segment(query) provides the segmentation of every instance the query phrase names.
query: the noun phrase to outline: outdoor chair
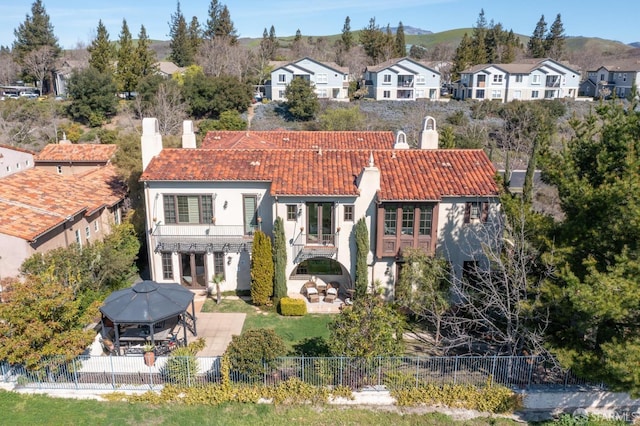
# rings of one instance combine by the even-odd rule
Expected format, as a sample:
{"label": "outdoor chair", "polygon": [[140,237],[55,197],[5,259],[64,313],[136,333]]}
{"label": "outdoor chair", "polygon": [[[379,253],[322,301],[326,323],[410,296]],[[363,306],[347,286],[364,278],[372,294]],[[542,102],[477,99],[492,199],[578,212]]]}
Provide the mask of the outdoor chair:
{"label": "outdoor chair", "polygon": [[333,303],[336,298],[338,294],[338,288],[334,287],[334,286],[330,284],[327,286],[326,295],[323,302],[328,303]]}
{"label": "outdoor chair", "polygon": [[319,295],[318,291],[316,287],[316,283],[312,281],[308,281],[308,282],[304,284],[304,288],[305,294],[308,299],[310,303],[318,303],[319,301]]}

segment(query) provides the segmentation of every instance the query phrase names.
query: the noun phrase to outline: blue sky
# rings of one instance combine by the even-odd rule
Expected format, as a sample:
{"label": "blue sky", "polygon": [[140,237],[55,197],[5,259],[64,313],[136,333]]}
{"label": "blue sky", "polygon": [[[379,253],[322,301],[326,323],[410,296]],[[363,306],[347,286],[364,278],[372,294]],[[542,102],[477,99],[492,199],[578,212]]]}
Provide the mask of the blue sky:
{"label": "blue sky", "polygon": [[[599,37],[628,43],[640,41],[639,19],[640,15],[640,1],[624,2],[619,14],[601,1],[591,0],[570,1],[550,0],[527,1],[519,0],[488,0],[483,2],[475,0],[323,0],[319,1],[299,0],[221,0],[227,5],[240,36],[249,37],[261,37],[264,28],[274,25],[277,36],[294,35],[298,28],[305,37],[340,33],[346,16],[350,17],[352,30],[363,29],[373,16],[380,26],[403,24],[435,32],[473,26],[482,7],[485,11],[485,16],[520,34],[531,35],[538,20],[543,13],[549,26],[557,13],[561,13],[566,35]],[[61,45],[66,48],[73,48],[78,42],[89,43],[95,33],[99,18],[103,20],[112,40],[116,40],[125,17],[134,38],[143,24],[152,39],[168,39],[168,22],[172,13],[176,11],[176,0],[171,0],[43,0]],[[4,0],[0,6],[0,45],[12,45],[14,38],[14,31],[30,12],[33,0]],[[201,23],[205,23],[209,0],[182,0],[181,9],[188,22],[195,14]]]}

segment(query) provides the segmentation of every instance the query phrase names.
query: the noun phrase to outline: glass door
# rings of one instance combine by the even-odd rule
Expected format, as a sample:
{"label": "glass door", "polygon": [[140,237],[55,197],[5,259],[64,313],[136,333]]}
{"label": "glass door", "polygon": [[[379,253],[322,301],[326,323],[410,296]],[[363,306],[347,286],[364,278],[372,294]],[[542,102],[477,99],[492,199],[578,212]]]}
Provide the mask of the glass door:
{"label": "glass door", "polygon": [[316,244],[333,244],[333,203],[318,203],[312,202],[307,204],[307,227],[308,231],[307,236],[307,243]]}

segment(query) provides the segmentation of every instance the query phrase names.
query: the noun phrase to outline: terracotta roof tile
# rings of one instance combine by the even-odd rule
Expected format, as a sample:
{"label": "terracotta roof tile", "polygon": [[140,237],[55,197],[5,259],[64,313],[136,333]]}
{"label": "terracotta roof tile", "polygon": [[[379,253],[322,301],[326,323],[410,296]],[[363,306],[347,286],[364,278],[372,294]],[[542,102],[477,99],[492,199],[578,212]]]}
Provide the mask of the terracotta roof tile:
{"label": "terracotta roof tile", "polygon": [[57,162],[62,161],[85,162],[102,162],[107,163],[114,155],[118,147],[113,144],[49,144],[36,156],[35,161],[42,162]]}
{"label": "terracotta roof tile", "polygon": [[382,150],[317,150],[285,149],[242,150],[232,149],[200,149],[196,150],[166,149],[153,159],[141,177],[142,181],[250,181],[271,182],[271,195],[284,195],[357,196],[358,191],[354,180],[368,163],[370,154],[374,155],[374,162],[381,172],[381,183],[380,196],[382,200],[438,200],[446,196],[492,196],[498,194],[498,187],[494,181],[495,169],[483,150],[394,150],[390,149]]}
{"label": "terracotta roof tile", "polygon": [[65,222],[67,217],[76,215],[82,212],[89,214],[104,206],[111,206],[120,201],[125,195],[124,186],[119,182],[114,166],[108,165],[79,176],[63,176],[36,168],[26,170],[6,177],[0,180],[0,233],[11,235],[31,241],[51,229]]}
{"label": "terracotta roof tile", "polygon": [[209,131],[203,140],[202,148],[211,149],[270,149],[274,148],[293,149],[382,149],[392,149],[395,142],[395,133],[387,131],[293,131],[278,130],[274,131]]}

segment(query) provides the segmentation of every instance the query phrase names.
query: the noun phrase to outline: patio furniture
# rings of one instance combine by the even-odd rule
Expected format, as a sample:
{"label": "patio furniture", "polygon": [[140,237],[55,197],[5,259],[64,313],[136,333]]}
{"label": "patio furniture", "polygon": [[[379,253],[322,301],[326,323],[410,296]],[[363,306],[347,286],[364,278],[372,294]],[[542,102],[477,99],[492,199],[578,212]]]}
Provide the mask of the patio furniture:
{"label": "patio furniture", "polygon": [[317,289],[320,296],[322,296],[326,295],[327,288],[328,288],[326,283],[323,281],[316,281],[316,289]]}
{"label": "patio furniture", "polygon": [[338,294],[338,288],[333,287],[332,285],[328,285],[326,291],[326,295],[324,299],[325,304],[326,303],[333,303],[336,298]]}
{"label": "patio furniture", "polygon": [[310,303],[318,303],[319,301],[319,294],[316,285],[316,283],[312,281],[309,281],[304,284],[304,292]]}

